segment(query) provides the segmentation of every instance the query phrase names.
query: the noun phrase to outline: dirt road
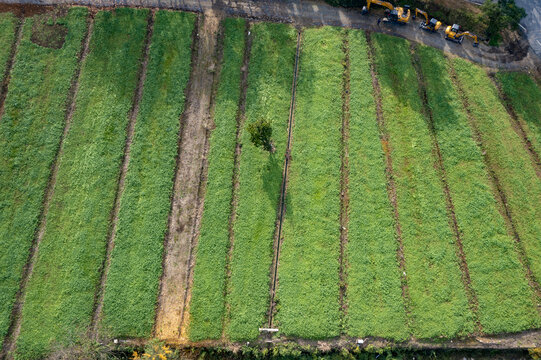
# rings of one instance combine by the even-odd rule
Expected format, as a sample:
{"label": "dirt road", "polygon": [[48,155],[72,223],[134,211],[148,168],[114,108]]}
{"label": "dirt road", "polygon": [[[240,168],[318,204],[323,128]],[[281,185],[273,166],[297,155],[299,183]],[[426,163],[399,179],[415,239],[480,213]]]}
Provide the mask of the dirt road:
{"label": "dirt road", "polygon": [[482,44],[478,48],[474,48],[467,40],[461,45],[445,41],[442,34],[432,34],[418,28],[419,19],[406,26],[377,24],[377,15],[364,16],[357,10],[332,7],[321,0],[259,0],[255,1],[245,0],[0,0],[2,2],[11,4],[74,5],[84,5],[100,7],[121,6],[129,6],[174,9],[199,12],[204,12],[212,9],[222,11],[231,16],[239,16],[272,21],[288,22],[303,26],[318,25],[328,25],[349,27],[387,33],[425,44],[490,67],[517,70],[531,69],[536,67],[541,68],[541,60],[531,51],[522,59],[510,54],[502,48],[491,48]]}

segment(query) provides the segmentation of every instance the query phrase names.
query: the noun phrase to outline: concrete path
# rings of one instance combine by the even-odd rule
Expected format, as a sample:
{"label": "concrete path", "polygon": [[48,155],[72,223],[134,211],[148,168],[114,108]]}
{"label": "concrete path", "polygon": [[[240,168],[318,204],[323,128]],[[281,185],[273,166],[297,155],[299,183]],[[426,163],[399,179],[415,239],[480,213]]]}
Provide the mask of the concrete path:
{"label": "concrete path", "polygon": [[[418,28],[419,20],[412,21],[412,23],[404,26],[396,25],[377,24],[378,15],[374,13],[368,16],[364,16],[357,10],[332,7],[321,0],[174,0],[0,0],[2,2],[11,4],[74,5],[82,5],[99,7],[128,6],[173,9],[200,12],[205,12],[211,9],[223,12],[231,16],[239,16],[262,20],[286,22],[301,26],[322,25],[329,25],[356,28],[391,34],[441,49],[446,52],[490,67],[514,70],[541,69],[541,60],[530,51],[525,58],[518,59],[501,48],[491,48],[481,43],[478,49],[472,46],[470,39],[466,39],[462,45],[445,41],[442,32],[436,34],[427,32]],[[540,2],[541,0],[522,0],[526,2]]]}
{"label": "concrete path", "polygon": [[538,56],[541,56],[541,0],[516,0],[516,4],[526,10],[527,16],[520,23],[525,26],[527,30],[527,36],[531,47]]}

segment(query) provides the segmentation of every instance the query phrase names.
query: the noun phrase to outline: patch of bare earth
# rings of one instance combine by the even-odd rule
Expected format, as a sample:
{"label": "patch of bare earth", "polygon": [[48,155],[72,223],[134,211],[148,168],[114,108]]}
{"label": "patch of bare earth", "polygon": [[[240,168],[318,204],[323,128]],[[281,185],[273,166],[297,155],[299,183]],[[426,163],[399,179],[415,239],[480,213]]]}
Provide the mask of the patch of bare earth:
{"label": "patch of bare earth", "polygon": [[370,68],[374,92],[374,96],[376,104],[376,114],[380,137],[385,158],[387,185],[387,190],[393,213],[398,244],[397,251],[397,258],[400,270],[401,282],[402,296],[404,300],[405,311],[408,318],[408,322],[413,322],[410,309],[411,300],[407,283],[406,267],[403,242],[402,231],[398,209],[398,205],[397,192],[394,178],[393,164],[391,154],[390,136],[386,128],[382,107],[382,97],[381,90],[377,76],[377,71],[375,61],[375,53],[371,38],[371,32],[366,31],[366,36],[368,47],[368,56],[370,63]]}
{"label": "patch of bare earth", "polygon": [[[239,182],[239,175],[240,161],[242,149],[240,139],[241,133],[245,120],[246,98],[248,83],[249,66],[252,41],[252,37],[250,33],[251,24],[247,20],[245,30],[245,38],[243,62],[241,70],[240,93],[237,116],[236,119],[236,144],[234,156],[234,164],[232,180],[232,193],[229,223],[229,238],[230,242],[226,262],[226,279],[225,290],[226,288],[225,298],[231,292],[231,266],[234,244],[234,224],[236,220],[238,202]],[[226,331],[230,317],[230,303],[226,301],[225,310],[224,323],[222,335],[222,341],[226,339],[225,329]]]}
{"label": "patch of bare earth", "polygon": [[211,115],[212,97],[216,74],[216,53],[220,16],[210,9],[199,17],[192,58],[192,74],[188,85],[185,110],[181,118],[181,126],[178,155],[168,230],[165,241],[162,277],[154,332],[156,337],[178,343],[188,341],[186,329],[189,323],[189,312],[187,308],[190,299],[192,275],[194,262],[193,255],[199,233],[199,227],[203,206],[202,196],[204,189],[209,129],[211,125]]}
{"label": "patch of bare earth", "polygon": [[438,171],[441,180],[446,202],[449,222],[455,236],[456,244],[456,251],[462,276],[462,281],[465,287],[466,292],[470,308],[474,315],[478,334],[482,332],[482,326],[480,322],[478,310],[479,306],[477,296],[471,285],[471,280],[469,270],[464,251],[461,233],[455,212],[454,205],[449,186],[441,152],[434,125],[433,114],[431,108],[428,103],[428,97],[424,77],[415,45],[411,43],[412,63],[416,71],[418,81],[419,93],[422,100],[423,112],[429,128],[432,141],[432,146],[436,161],[435,167]]}
{"label": "patch of bare earth", "polygon": [[342,118],[342,130],[341,177],[341,199],[340,224],[340,242],[339,271],[340,289],[339,298],[340,298],[341,316],[345,319],[347,312],[347,279],[348,263],[346,251],[348,240],[349,208],[349,148],[348,144],[350,134],[349,130],[350,114],[350,64],[348,34],[344,35],[343,48],[345,59],[344,65],[342,99],[343,99]]}
{"label": "patch of bare earth", "polygon": [[91,325],[91,330],[94,337],[98,337],[99,323],[102,315],[103,303],[108,272],[111,264],[111,255],[114,245],[118,221],[121,198],[125,187],[125,182],[130,160],[131,145],[133,141],[136,120],[138,114],[143,93],[144,84],[146,79],[150,48],[154,25],[154,11],[150,11],[149,15],[143,55],[138,75],[138,82],[135,90],[126,131],[126,139],[124,151],[114,203],[111,213],[110,228],[107,239],[106,255],[102,264],[100,284],[95,297],[94,310]]}
{"label": "patch of bare earth", "polygon": [[60,139],[59,146],[53,162],[45,193],[43,200],[42,211],[40,215],[38,228],[30,250],[26,264],[23,270],[19,291],[17,292],[15,301],[10,318],[10,326],[0,354],[0,359],[8,358],[8,354],[14,354],[16,341],[20,332],[22,322],[22,318],[21,314],[26,294],[26,287],[33,271],[34,265],[37,259],[39,246],[45,233],[48,212],[54,192],[59,165],[59,160],[63,153],[63,144],[69,130],[75,109],[76,99],[79,87],[79,82],[81,67],[84,62],[89,51],[89,45],[94,23],[93,18],[89,17],[87,31],[85,36],[74,75],[72,79],[67,99],[68,106],[66,112],[64,129]]}
{"label": "patch of bare earth", "polygon": [[505,192],[504,192],[499,179],[495,172],[491,157],[486,150],[481,133],[479,129],[475,118],[470,109],[468,99],[458,79],[454,68],[451,61],[447,61],[452,81],[462,101],[464,109],[465,109],[472,132],[475,141],[481,150],[484,162],[487,168],[490,181],[494,191],[499,210],[506,224],[509,235],[515,239],[515,247],[519,260],[523,267],[528,282],[533,291],[533,301],[537,306],[538,311],[541,316],[541,286],[537,282],[529,265],[521,240],[514,224],[512,213],[509,208]]}

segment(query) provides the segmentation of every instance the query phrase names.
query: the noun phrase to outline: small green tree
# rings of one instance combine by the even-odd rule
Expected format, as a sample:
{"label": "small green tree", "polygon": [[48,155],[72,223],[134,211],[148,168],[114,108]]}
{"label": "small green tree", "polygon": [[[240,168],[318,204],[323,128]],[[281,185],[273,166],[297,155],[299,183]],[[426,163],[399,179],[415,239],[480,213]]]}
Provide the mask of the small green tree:
{"label": "small green tree", "polygon": [[254,122],[249,124],[247,129],[250,134],[252,143],[257,147],[261,147],[265,150],[271,152],[273,151],[272,138],[272,127],[270,121],[261,118]]}
{"label": "small green tree", "polygon": [[501,31],[506,28],[510,28],[514,30],[518,29],[520,20],[526,16],[525,10],[519,7],[515,4],[515,0],[500,0],[496,3],[490,0],[486,0],[482,6],[483,16],[482,20],[487,25],[486,34],[490,41],[490,45],[498,45],[501,39]]}

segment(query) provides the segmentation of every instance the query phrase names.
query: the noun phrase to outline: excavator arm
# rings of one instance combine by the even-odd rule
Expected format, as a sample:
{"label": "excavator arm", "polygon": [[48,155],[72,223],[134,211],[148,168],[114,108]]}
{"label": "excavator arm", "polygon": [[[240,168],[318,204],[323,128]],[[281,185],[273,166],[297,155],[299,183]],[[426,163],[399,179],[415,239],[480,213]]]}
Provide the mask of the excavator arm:
{"label": "excavator arm", "polygon": [[366,11],[370,10],[370,7],[372,3],[383,6],[389,9],[389,10],[393,10],[394,8],[394,7],[390,2],[378,0],[367,0],[367,2]]}
{"label": "excavator arm", "polygon": [[479,44],[478,39],[476,35],[471,33],[467,31],[465,32],[463,32],[456,35],[456,37],[461,38],[459,37],[467,36],[473,39],[474,43],[473,44],[474,47],[477,47]]}
{"label": "excavator arm", "polygon": [[424,16],[426,21],[424,22],[427,24],[429,23],[428,16],[427,12],[424,11],[418,8],[416,8],[415,11],[415,16],[414,18],[418,16],[418,14],[420,14]]}

